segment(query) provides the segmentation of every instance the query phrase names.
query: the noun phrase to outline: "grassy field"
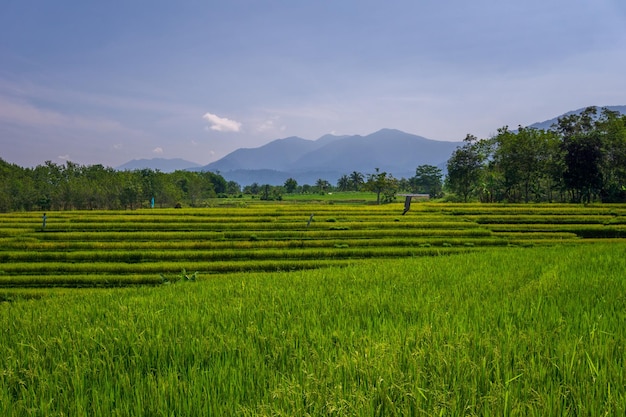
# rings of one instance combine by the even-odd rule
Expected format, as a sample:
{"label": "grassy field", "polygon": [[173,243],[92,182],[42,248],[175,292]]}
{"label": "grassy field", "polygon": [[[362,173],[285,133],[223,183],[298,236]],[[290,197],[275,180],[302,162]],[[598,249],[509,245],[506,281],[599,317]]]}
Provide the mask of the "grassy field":
{"label": "grassy field", "polygon": [[381,415],[625,415],[626,407],[625,349],[626,283],[625,206],[549,206],[443,205],[419,203],[404,217],[401,206],[267,204],[194,210],[146,210],[130,212],[50,212],[45,230],[37,213],[0,214],[0,345],[0,416],[37,415],[163,415]]}
{"label": "grassy field", "polygon": [[163,209],[128,211],[85,211],[48,213],[45,230],[38,213],[0,213],[0,288],[114,286],[160,284],[163,278],[179,274],[183,270],[203,276],[236,272],[301,270],[333,265],[342,266],[363,259],[382,259],[446,255],[490,249],[494,247],[576,244],[611,239],[619,242],[626,237],[626,206],[575,207],[564,205],[522,205],[518,206],[415,203],[407,215],[402,216],[402,204],[372,205],[285,202],[281,203],[248,203],[242,206],[199,209]]}

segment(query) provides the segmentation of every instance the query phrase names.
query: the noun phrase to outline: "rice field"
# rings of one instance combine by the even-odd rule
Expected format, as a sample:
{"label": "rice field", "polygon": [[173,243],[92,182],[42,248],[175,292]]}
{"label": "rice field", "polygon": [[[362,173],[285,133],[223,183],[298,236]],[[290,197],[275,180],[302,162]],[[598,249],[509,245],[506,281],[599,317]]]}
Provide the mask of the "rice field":
{"label": "rice field", "polygon": [[535,416],[558,415],[595,416],[626,415],[626,329],[626,241],[623,236],[626,206],[517,206],[417,204],[403,217],[401,205],[376,206],[272,204],[190,210],[148,210],[120,212],[51,212],[43,230],[40,213],[0,213],[0,416],[177,416],[181,415],[216,416],[407,416],[462,415]]}
{"label": "rice field", "polygon": [[561,244],[602,239],[626,239],[626,206],[573,207],[564,205],[463,205],[418,203],[403,217],[401,204],[379,206],[355,205],[272,203],[233,207],[218,207],[203,209],[160,209],[129,211],[84,211],[48,213],[44,229],[39,213],[0,213],[0,288],[113,286],[161,284],[163,275],[179,274],[183,270],[197,272],[201,276],[237,272],[270,271],[287,271],[346,265],[359,260],[435,256],[477,251],[500,246],[524,246]]}

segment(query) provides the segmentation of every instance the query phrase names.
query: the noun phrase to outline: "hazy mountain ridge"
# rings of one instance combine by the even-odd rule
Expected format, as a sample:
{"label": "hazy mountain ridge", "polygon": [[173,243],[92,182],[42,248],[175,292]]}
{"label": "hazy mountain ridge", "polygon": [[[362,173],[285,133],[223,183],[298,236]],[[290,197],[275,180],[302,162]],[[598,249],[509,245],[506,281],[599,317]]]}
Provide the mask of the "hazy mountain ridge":
{"label": "hazy mountain ridge", "polygon": [[260,170],[267,169],[280,171],[285,170],[290,170],[291,166],[305,154],[315,150],[336,139],[341,138],[331,135],[325,135],[323,141],[316,141],[308,140],[298,137],[290,137],[281,139],[277,139],[257,148],[240,148],[230,153],[219,160],[202,167],[203,170],[226,172],[236,170]]}
{"label": "hazy mountain ridge", "polygon": [[[375,168],[388,172],[398,178],[414,176],[416,167],[425,164],[434,165],[444,169],[447,161],[455,150],[462,142],[447,142],[434,140],[393,129],[383,129],[368,135],[345,135],[339,136],[328,134],[312,141],[295,136],[275,140],[256,148],[240,148],[216,161],[204,166],[180,159],[143,159],[130,161],[116,169],[137,169],[150,168],[168,172],[178,169],[219,172],[226,180],[245,185],[255,183],[262,184],[281,185],[289,178],[294,178],[300,184],[314,184],[319,178],[324,179],[334,184],[341,175],[349,175],[353,170],[365,174],[374,172]],[[586,108],[580,108],[545,121],[532,124],[527,126],[540,129],[550,129],[561,117],[580,113]],[[598,107],[598,113],[603,107],[626,115],[626,105]]]}
{"label": "hazy mountain ridge", "polygon": [[[542,122],[538,122],[528,126],[533,128],[547,130],[557,123],[559,118],[582,113],[586,108],[595,106],[588,106],[583,108],[582,108],[568,112],[556,117]],[[600,115],[602,109],[606,108],[609,110],[617,112],[621,114],[626,114],[626,105],[620,105],[616,106],[596,106],[598,110],[598,115]]]}
{"label": "hazy mountain ridge", "polygon": [[292,177],[300,183],[313,183],[320,178],[325,179],[333,183],[342,175],[357,171],[365,174],[374,172],[375,168],[388,172],[399,178],[413,175],[417,166],[424,164],[444,166],[452,153],[460,143],[438,141],[392,129],[383,129],[367,136],[353,135],[336,136],[327,134],[316,140],[307,140],[297,137],[279,139],[257,148],[236,150],[217,161],[202,167],[201,170],[218,171],[227,179],[245,185],[255,182],[260,183],[260,177],[276,180],[265,182],[274,185],[282,184],[288,178]]}
{"label": "hazy mountain ridge", "polygon": [[158,170],[165,173],[169,173],[178,170],[184,170],[198,168],[202,165],[179,158],[168,159],[166,158],[153,158],[151,159],[134,159],[126,163],[115,168],[115,169],[120,171],[127,170],[131,171],[136,170],[147,169]]}

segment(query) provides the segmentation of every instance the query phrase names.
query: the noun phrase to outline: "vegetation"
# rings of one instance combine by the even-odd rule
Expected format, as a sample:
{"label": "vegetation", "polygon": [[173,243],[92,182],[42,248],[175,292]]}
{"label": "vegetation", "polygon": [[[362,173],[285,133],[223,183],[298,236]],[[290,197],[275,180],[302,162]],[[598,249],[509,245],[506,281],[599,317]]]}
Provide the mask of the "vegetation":
{"label": "vegetation", "polygon": [[61,165],[48,162],[33,169],[25,169],[0,160],[0,212],[31,210],[105,209],[149,207],[154,199],[158,207],[201,207],[209,205],[214,197],[248,197],[268,201],[280,201],[287,195],[324,195],[331,192],[373,192],[378,204],[395,202],[397,192],[421,193],[437,199],[444,197],[450,201],[513,202],[572,202],[576,203],[607,202],[626,202],[626,116],[604,109],[599,113],[594,106],[578,114],[564,116],[549,130],[519,127],[515,132],[504,126],[491,138],[481,139],[469,134],[447,161],[445,181],[442,169],[431,165],[417,166],[415,177],[398,179],[374,167],[374,173],[365,174],[355,171],[341,176],[334,187],[328,180],[320,178],[313,184],[299,185],[295,179],[289,178],[280,186],[254,183],[241,188],[239,184],[227,181],[218,173],[177,171],[168,175],[151,169],[119,172],[99,165],[81,166],[71,162]]}
{"label": "vegetation", "polygon": [[471,135],[467,136],[463,145],[455,151],[447,164],[448,173],[446,181],[448,191],[454,193],[461,202],[476,199],[485,202],[562,202],[589,203],[594,201],[611,202],[626,202],[626,115],[619,115],[606,109],[600,112],[593,106],[580,113],[561,117],[549,131],[522,127],[513,132],[506,127],[501,128],[494,137],[480,140]]}
{"label": "vegetation", "polygon": [[209,172],[198,172],[178,171],[168,174],[148,169],[132,171],[119,171],[99,165],[83,166],[68,161],[65,165],[59,165],[49,161],[34,168],[22,168],[13,164],[9,164],[0,159],[0,212],[30,210],[114,209],[128,208],[133,209],[150,206],[153,198],[159,207],[168,207],[183,206],[200,207],[206,204],[207,199],[214,198],[229,191],[235,191],[233,185],[217,174]]}
{"label": "vegetation", "polygon": [[331,266],[343,266],[359,260],[433,256],[491,249],[495,247],[549,245],[568,242],[572,244],[608,239],[626,238],[626,207],[622,205],[595,205],[586,207],[566,205],[524,205],[415,203],[409,213],[402,217],[402,203],[382,205],[342,203],[332,204],[324,198],[321,202],[283,203],[249,202],[245,205],[213,207],[202,209],[148,209],[129,211],[84,211],[48,212],[45,227],[39,214],[28,212],[0,214],[0,287],[8,288],[114,286],[161,284],[161,274],[171,277],[182,270],[197,271],[200,277],[244,271],[289,271]]}
{"label": "vegetation", "polygon": [[[29,170],[0,161],[0,378],[0,415],[52,415],[624,415],[626,411],[625,379],[626,259],[626,179],[626,117],[591,108],[579,115],[565,116],[550,130],[501,128],[490,140],[469,136],[450,158],[444,184],[440,168],[420,165],[412,179],[397,179],[385,172],[345,174],[335,188],[321,177],[314,185],[300,185],[292,178],[279,187],[255,184],[243,188],[213,173],[134,171],[117,172],[101,166],[57,165],[50,162]],[[405,217],[394,195],[399,191],[423,193],[465,203],[415,203]]]}
{"label": "vegetation", "polygon": [[46,296],[24,290],[0,306],[0,413],[5,416],[38,415],[391,415],[623,415],[626,411],[624,366],[626,293],[624,243],[496,249],[446,257],[356,262],[346,267],[293,272],[241,273],[217,276],[183,284],[115,289],[57,291]]}
{"label": "vegetation", "polygon": [[415,176],[408,180],[409,182],[410,191],[414,193],[426,194],[431,198],[435,199],[443,196],[443,181],[442,183],[443,174],[442,170],[435,166],[426,164],[417,167]]}

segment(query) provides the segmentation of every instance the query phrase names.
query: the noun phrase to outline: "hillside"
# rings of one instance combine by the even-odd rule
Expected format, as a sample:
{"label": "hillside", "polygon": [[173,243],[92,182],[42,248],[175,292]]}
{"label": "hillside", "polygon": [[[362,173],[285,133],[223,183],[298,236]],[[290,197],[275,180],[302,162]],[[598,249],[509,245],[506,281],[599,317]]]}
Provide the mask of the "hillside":
{"label": "hillside", "polygon": [[275,185],[282,184],[289,177],[295,178],[301,184],[310,184],[321,178],[334,182],[342,175],[357,171],[365,174],[373,172],[375,168],[388,172],[399,178],[413,176],[418,165],[429,164],[444,167],[451,154],[460,143],[438,141],[392,129],[384,129],[366,136],[354,135],[338,136],[326,135],[316,140],[307,140],[297,137],[279,139],[257,148],[236,150],[217,161],[202,167],[201,170],[218,171],[227,179],[246,185],[255,182]]}
{"label": "hillside", "polygon": [[[229,181],[234,181],[243,186],[254,183],[276,185],[281,185],[289,178],[295,178],[299,184],[313,184],[320,178],[335,183],[338,178],[356,171],[365,174],[374,172],[375,168],[388,172],[398,178],[413,176],[417,166],[425,164],[434,165],[444,169],[447,161],[453,152],[462,142],[447,142],[434,140],[393,129],[383,129],[365,136],[357,135],[325,135],[313,141],[294,136],[275,140],[257,148],[240,148],[230,153],[219,160],[203,166],[179,159],[151,159],[133,160],[117,168],[129,170],[147,168],[158,169],[164,172],[171,172],[177,169],[185,169],[218,172]],[[549,129],[561,117],[582,112],[584,107],[529,126],[540,129]],[[626,105],[605,107],[611,110],[626,115]]]}
{"label": "hillside", "polygon": [[[531,125],[529,127],[546,130],[550,129],[554,124],[556,124],[559,118],[575,114],[579,114],[583,112],[586,108],[579,108],[581,109],[574,110],[563,114],[559,116],[542,122],[538,122]],[[598,114],[601,108],[606,108],[609,110],[617,112],[621,114],[626,114],[626,105],[619,106],[610,106],[598,107]]]}
{"label": "hillside", "polygon": [[115,168],[118,170],[128,170],[149,169],[158,170],[166,173],[173,172],[177,170],[186,170],[200,167],[200,165],[180,158],[171,159],[159,158],[155,158],[151,159],[134,159]]}

